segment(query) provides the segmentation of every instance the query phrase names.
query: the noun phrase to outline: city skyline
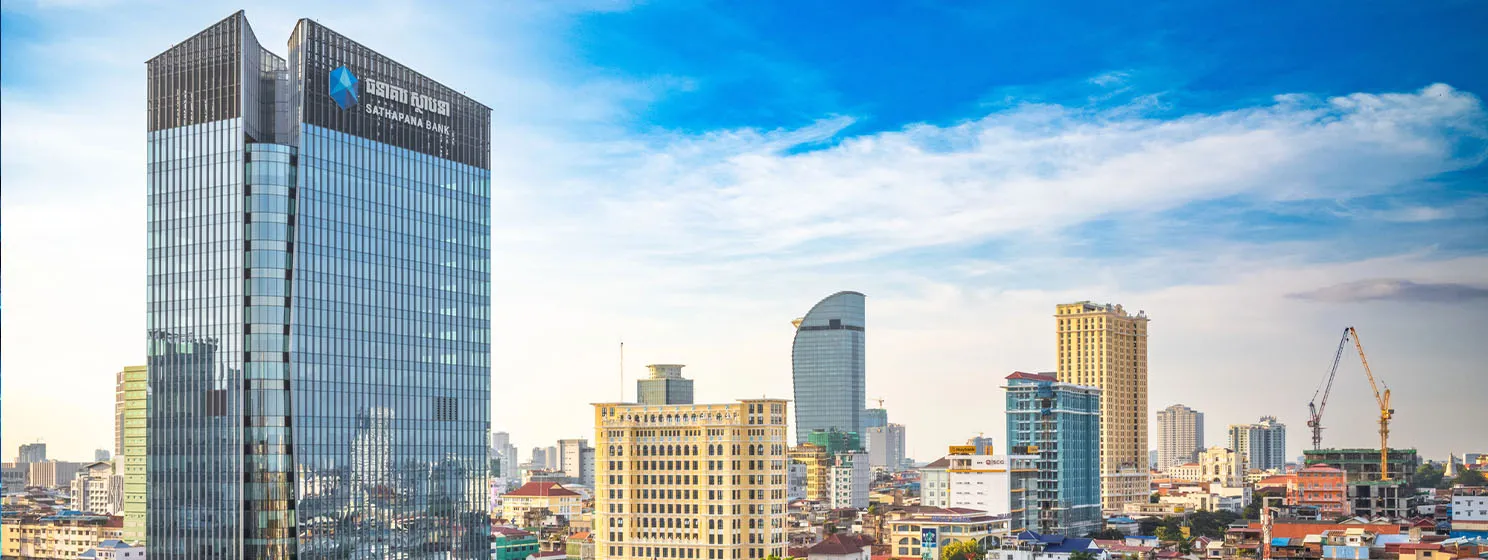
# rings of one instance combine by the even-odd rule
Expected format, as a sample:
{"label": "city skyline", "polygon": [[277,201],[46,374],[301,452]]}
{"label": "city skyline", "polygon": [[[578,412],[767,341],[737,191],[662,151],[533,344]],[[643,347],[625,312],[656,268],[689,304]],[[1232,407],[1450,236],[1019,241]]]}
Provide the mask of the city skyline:
{"label": "city skyline", "polygon": [[[1475,343],[1488,302],[1488,198],[1483,167],[1488,81],[1457,52],[1482,52],[1488,39],[1426,28],[1482,21],[1482,8],[1381,5],[1330,12],[1325,6],[1297,6],[1285,21],[1308,26],[1310,39],[1252,30],[1234,44],[1121,23],[1131,37],[1096,55],[1079,36],[1103,11],[1043,25],[1039,51],[1020,50],[1028,36],[985,32],[1039,21],[1024,11],[1000,20],[934,12],[904,21],[905,40],[873,45],[892,13],[843,22],[806,9],[793,23],[714,8],[606,4],[525,7],[383,2],[300,11],[287,2],[249,8],[267,50],[286,56],[279,31],[304,14],[494,106],[492,253],[505,260],[493,280],[492,371],[493,431],[508,431],[520,449],[590,434],[587,403],[631,399],[646,364],[686,363],[700,403],[791,396],[791,319],[825,295],[848,289],[872,295],[873,343],[866,348],[866,399],[884,397],[893,422],[907,426],[909,456],[926,462],[977,433],[1004,434],[1001,408],[986,399],[1012,371],[1054,371],[1053,305],[1077,300],[1119,303],[1152,315],[1148,414],[1177,401],[1206,412],[1206,442],[1225,441],[1223,427],[1273,415],[1292,430],[1286,456],[1302,454],[1308,398],[1327,370],[1339,327],[1356,325],[1376,373],[1396,390],[1391,442],[1436,458],[1488,444],[1470,425],[1433,423],[1427,410],[1468,407],[1488,391],[1475,384],[1488,350]],[[113,377],[122,367],[145,364],[143,276],[143,61],[240,7],[207,3],[171,8],[15,4],[4,7],[4,221],[12,242],[5,253],[4,452],[41,437],[53,456],[77,461],[111,445]],[[1325,447],[1368,447],[1376,442],[1373,399],[1357,363],[1344,363],[1325,420]],[[861,46],[875,58],[942,62],[944,73],[877,68],[841,60],[831,40]],[[975,43],[969,58],[917,43],[933,29]],[[1222,14],[1143,8],[1162,27],[1180,28]],[[652,36],[682,15],[703,16],[696,35]],[[739,60],[702,52],[713,38],[758,56]],[[1279,14],[1262,8],[1233,16],[1255,25]],[[523,421],[539,411],[557,411],[544,426]],[[627,346],[622,381],[614,348]]]}

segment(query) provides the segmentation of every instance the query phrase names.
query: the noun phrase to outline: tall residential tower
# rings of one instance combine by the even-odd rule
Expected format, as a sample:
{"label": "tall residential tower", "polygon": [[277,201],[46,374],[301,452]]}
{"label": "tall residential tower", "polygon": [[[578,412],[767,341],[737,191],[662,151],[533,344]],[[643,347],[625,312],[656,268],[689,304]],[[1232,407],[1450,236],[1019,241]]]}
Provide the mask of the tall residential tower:
{"label": "tall residential tower", "polygon": [[1229,425],[1229,447],[1241,455],[1250,469],[1264,470],[1284,468],[1287,462],[1286,449],[1286,426],[1278,421],[1274,416],[1264,416],[1258,423]]}
{"label": "tall residential tower", "polygon": [[1022,497],[1024,510],[1038,510],[1036,532],[1072,536],[1082,536],[1102,528],[1100,457],[1102,394],[1101,389],[1060,382],[1050,373],[1015,372],[1005,378],[1007,445],[1009,454],[1037,456],[1034,494]]}
{"label": "tall residential tower", "polygon": [[1204,414],[1181,404],[1174,404],[1156,413],[1157,427],[1158,462],[1155,468],[1160,471],[1165,471],[1169,468],[1197,461],[1199,452],[1204,448]]}
{"label": "tall residential tower", "polygon": [[1058,361],[1058,378],[1059,382],[1101,388],[1101,423],[1103,434],[1100,445],[1103,508],[1109,511],[1120,510],[1127,503],[1145,503],[1149,497],[1147,327],[1148,319],[1144,313],[1128,314],[1121,305],[1099,304],[1084,301],[1056,306]]}
{"label": "tall residential tower", "polygon": [[866,430],[865,397],[865,295],[843,290],[820,301],[803,317],[793,321],[796,331],[792,351],[796,443],[806,442],[812,431],[834,429],[864,435]]}
{"label": "tall residential tower", "polygon": [[309,19],[298,20],[287,44],[287,60],[262,47],[240,11],[147,61],[148,293],[148,556],[157,560],[221,558],[486,558],[489,554],[486,484],[489,389],[489,200],[490,108]]}

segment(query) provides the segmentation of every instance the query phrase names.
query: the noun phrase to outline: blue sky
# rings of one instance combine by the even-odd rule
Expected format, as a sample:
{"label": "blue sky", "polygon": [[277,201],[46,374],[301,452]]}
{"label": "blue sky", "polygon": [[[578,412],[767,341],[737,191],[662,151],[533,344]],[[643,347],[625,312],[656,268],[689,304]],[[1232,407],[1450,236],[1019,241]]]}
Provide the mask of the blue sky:
{"label": "blue sky", "polygon": [[[1216,3],[884,3],[848,11],[841,2],[623,2],[461,3],[404,1],[217,3],[7,0],[0,4],[5,253],[5,445],[41,436],[79,457],[107,441],[113,370],[142,361],[143,301],[143,178],[144,60],[241,7],[264,45],[280,52],[296,17],[311,17],[493,107],[494,319],[494,421],[524,447],[587,434],[587,403],[616,399],[615,347],[625,340],[629,378],[647,363],[686,363],[703,400],[789,394],[790,320],[836,290],[859,290],[869,295],[869,394],[886,396],[893,420],[908,425],[910,449],[922,459],[977,432],[1002,433],[998,384],[1007,371],[1051,369],[1053,304],[1086,299],[1120,303],[1153,316],[1151,409],[1181,402],[1208,413],[1213,439],[1226,425],[1275,414],[1293,427],[1292,451],[1301,451],[1307,390],[1328,364],[1339,327],[1358,326],[1382,377],[1415,381],[1398,385],[1399,436],[1433,456],[1488,445],[1480,430],[1428,422],[1429,410],[1472,407],[1488,395],[1479,381],[1488,351],[1480,342],[1488,310],[1488,77],[1488,6],[1480,2],[1312,2],[1238,7]],[[1371,441],[1368,386],[1350,376],[1336,392],[1329,437],[1362,447]],[[74,332],[92,352],[68,352],[54,332]],[[76,395],[55,392],[58,379],[78,388]]]}

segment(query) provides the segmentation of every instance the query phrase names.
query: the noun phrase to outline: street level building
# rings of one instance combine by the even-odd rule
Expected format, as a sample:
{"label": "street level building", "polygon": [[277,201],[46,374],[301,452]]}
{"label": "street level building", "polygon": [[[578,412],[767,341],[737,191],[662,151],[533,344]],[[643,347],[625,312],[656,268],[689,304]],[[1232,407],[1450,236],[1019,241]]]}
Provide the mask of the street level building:
{"label": "street level building", "polygon": [[1143,311],[1130,315],[1121,305],[1099,304],[1083,301],[1056,306],[1058,362],[1057,375],[1058,382],[1101,389],[1101,437],[1099,446],[1102,502],[1104,510],[1119,512],[1128,502],[1146,502],[1150,493],[1148,454],[1148,318]]}
{"label": "street level building", "polygon": [[637,380],[637,399],[640,404],[653,405],[666,405],[693,404],[694,394],[693,381],[682,377],[681,371],[684,366],[680,364],[653,364],[647,366],[650,372],[650,378]]}
{"label": "street level building", "polygon": [[594,527],[596,560],[649,560],[661,558],[721,560],[759,559],[787,555],[787,401],[779,399],[749,399],[730,404],[652,405],[609,403],[595,405],[596,473]]}
{"label": "street level building", "polygon": [[998,542],[1010,535],[1007,518],[972,509],[916,506],[892,511],[886,515],[885,526],[888,537],[885,542],[889,547],[889,557],[898,560],[906,560],[926,558],[937,559],[941,558],[940,552],[955,542],[974,542],[982,549],[994,548]]}
{"label": "street level building", "polygon": [[860,434],[865,433],[865,295],[843,290],[820,301],[804,316],[792,322],[796,329],[792,350],[792,373],[794,392],[796,443],[804,443],[815,430],[835,430]]}
{"label": "street level building", "polygon": [[1006,377],[1006,386],[1007,446],[1012,455],[1037,455],[1036,491],[1026,507],[1039,509],[1037,532],[1047,534],[1082,535],[1102,529],[1100,457],[1102,394],[1101,389],[1060,382],[1053,375],[1016,372]]}
{"label": "street level building", "polygon": [[147,60],[147,362],[150,396],[148,431],[148,553],[151,559],[348,557],[485,558],[489,555],[486,434],[490,407],[490,108],[310,19],[297,21],[284,58],[262,47],[241,10]]}
{"label": "street level building", "polygon": [[23,559],[79,559],[84,553],[106,541],[119,539],[122,534],[122,518],[71,511],[56,511],[42,514],[23,513],[18,515],[7,514],[0,522],[0,557]]}
{"label": "street level building", "polygon": [[1197,461],[1199,452],[1204,449],[1204,414],[1181,404],[1175,404],[1157,412],[1157,448],[1158,459],[1155,468],[1161,472],[1175,466]]}
{"label": "street level building", "polygon": [[555,482],[529,482],[515,490],[502,495],[502,507],[501,516],[507,523],[530,527],[554,523],[563,524],[579,515],[582,510],[582,499],[579,493],[569,490]]}

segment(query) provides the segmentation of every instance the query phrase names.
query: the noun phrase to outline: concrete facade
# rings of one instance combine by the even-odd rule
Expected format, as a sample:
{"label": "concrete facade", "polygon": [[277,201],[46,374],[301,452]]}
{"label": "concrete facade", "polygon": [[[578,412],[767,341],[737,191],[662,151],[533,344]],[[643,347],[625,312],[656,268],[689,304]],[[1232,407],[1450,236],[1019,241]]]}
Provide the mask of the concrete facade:
{"label": "concrete facade", "polygon": [[1103,430],[1100,445],[1100,461],[1102,505],[1106,511],[1120,511],[1126,502],[1146,502],[1149,496],[1148,431],[1148,318],[1143,311],[1132,316],[1121,305],[1099,304],[1084,301],[1056,306],[1057,374],[1059,382],[1102,389],[1100,419]]}
{"label": "concrete facade", "polygon": [[1164,471],[1175,466],[1197,461],[1199,452],[1205,448],[1204,439],[1204,414],[1181,404],[1174,404],[1156,413],[1157,435],[1157,470]]}

